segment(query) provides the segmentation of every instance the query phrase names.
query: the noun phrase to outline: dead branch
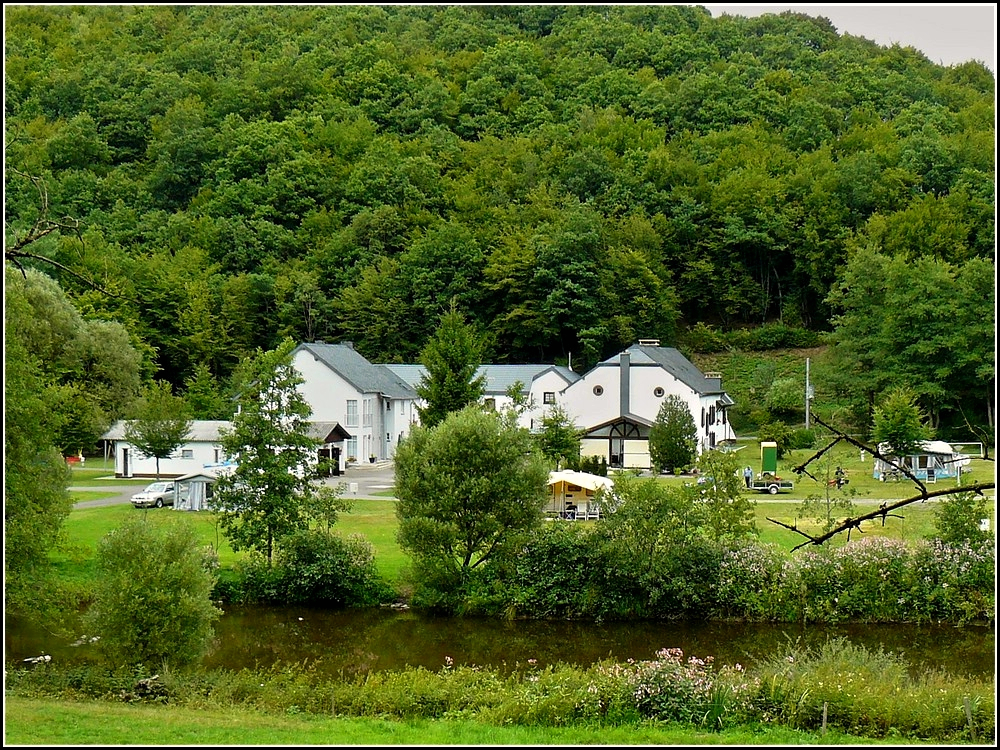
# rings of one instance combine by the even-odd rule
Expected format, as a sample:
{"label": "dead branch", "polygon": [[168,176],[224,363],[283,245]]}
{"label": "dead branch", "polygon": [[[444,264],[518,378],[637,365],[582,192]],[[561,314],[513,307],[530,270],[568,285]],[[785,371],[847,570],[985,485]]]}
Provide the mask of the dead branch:
{"label": "dead branch", "polygon": [[771,522],[795,532],[805,537],[808,541],[802,543],[793,548],[794,551],[809,544],[821,545],[837,534],[847,531],[850,539],[850,529],[857,529],[860,533],[864,533],[860,526],[862,522],[882,517],[883,525],[887,516],[902,518],[904,517],[891,511],[913,503],[925,501],[932,498],[958,494],[969,492],[982,495],[984,490],[995,489],[995,481],[964,486],[958,486],[930,492],[925,491],[915,496],[889,504],[884,502],[875,511],[853,518],[847,518],[837,526],[829,531],[819,536],[813,536],[799,529],[795,525],[791,526],[775,519],[766,518]]}
{"label": "dead branch", "polygon": [[110,291],[79,272],[53,259],[24,249],[54,232],[68,232],[74,234],[82,243],[81,223],[78,219],[68,216],[55,220],[48,218],[49,206],[47,192],[41,178],[26,173],[10,166],[11,172],[30,181],[34,186],[39,196],[39,214],[29,230],[21,236],[16,238],[10,246],[5,245],[4,258],[26,277],[26,269],[21,261],[30,260],[48,264],[76,278],[100,293],[119,299],[128,299],[123,296]]}
{"label": "dead branch", "polygon": [[839,442],[843,440],[869,452],[875,457],[892,466],[914,482],[918,490],[918,494],[908,498],[891,503],[883,502],[877,510],[854,518],[847,518],[835,527],[821,535],[814,536],[803,531],[795,525],[789,525],[775,519],[767,518],[767,520],[805,537],[807,541],[794,547],[792,552],[810,544],[821,545],[836,535],[847,531],[849,542],[851,531],[855,529],[860,533],[864,533],[861,522],[882,518],[883,527],[888,516],[903,518],[903,516],[891,512],[897,509],[916,502],[922,502],[932,498],[970,492],[982,495],[984,490],[995,489],[995,482],[978,483],[931,491],[902,464],[896,462],[894,458],[883,455],[876,449],[862,443],[816,418],[816,422],[832,432],[835,438],[831,443],[816,453],[799,466],[792,470],[797,474],[805,474],[815,479],[806,469],[809,463],[817,459]]}

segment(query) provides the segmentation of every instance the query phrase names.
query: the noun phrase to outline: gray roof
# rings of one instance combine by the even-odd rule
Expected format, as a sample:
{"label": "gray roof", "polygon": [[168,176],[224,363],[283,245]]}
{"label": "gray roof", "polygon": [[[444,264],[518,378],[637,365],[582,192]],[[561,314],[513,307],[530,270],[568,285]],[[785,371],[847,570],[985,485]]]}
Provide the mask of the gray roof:
{"label": "gray roof", "polygon": [[[309,422],[307,426],[306,433],[309,437],[325,442],[330,438],[349,439],[352,435],[336,421],[331,422],[325,421],[323,422]],[[336,439],[330,442],[337,442]]]}
{"label": "gray roof", "polygon": [[[188,433],[187,442],[204,442],[217,443],[220,438],[220,430],[231,428],[231,422],[224,420],[194,420]],[[125,440],[126,420],[118,420],[99,438],[105,440]]]}
{"label": "gray roof", "polygon": [[362,393],[380,393],[391,398],[416,399],[416,393],[408,383],[393,372],[389,367],[372,363],[354,349],[352,345],[345,344],[307,343],[298,345],[295,351],[306,350]]}
{"label": "gray roof", "polygon": [[[557,372],[569,384],[580,379],[579,375],[566,367],[547,364],[488,364],[478,367],[476,377],[485,376],[485,393],[491,395],[502,395],[518,380],[524,385],[526,393],[533,380],[551,370]],[[421,364],[387,364],[386,367],[415,389],[427,370]]]}
{"label": "gray roof", "polygon": [[[708,378],[689,360],[675,348],[634,344],[627,349],[631,365],[658,365],[684,383],[696,393],[703,395],[725,395],[719,378]],[[601,363],[620,365],[620,352]]]}

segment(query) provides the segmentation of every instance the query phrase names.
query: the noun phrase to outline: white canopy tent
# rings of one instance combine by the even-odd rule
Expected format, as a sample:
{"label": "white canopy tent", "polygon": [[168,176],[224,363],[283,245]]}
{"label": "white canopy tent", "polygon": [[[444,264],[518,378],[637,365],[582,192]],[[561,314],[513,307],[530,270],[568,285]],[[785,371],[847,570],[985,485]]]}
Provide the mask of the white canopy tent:
{"label": "white canopy tent", "polygon": [[613,487],[613,481],[606,477],[571,470],[551,471],[549,477],[550,497],[546,512],[550,517],[574,520],[595,520],[600,517],[599,494],[603,492],[610,492]]}

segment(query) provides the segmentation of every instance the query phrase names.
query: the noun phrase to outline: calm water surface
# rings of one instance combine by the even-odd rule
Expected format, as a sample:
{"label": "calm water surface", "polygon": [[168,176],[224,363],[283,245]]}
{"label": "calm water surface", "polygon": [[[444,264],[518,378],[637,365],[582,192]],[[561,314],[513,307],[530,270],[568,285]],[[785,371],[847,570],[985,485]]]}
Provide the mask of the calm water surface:
{"label": "calm water surface", "polygon": [[[332,611],[303,608],[228,605],[216,626],[213,648],[203,661],[205,667],[235,669],[305,661],[327,674],[354,674],[419,666],[437,671],[449,656],[455,663],[512,669],[533,659],[542,666],[559,662],[587,665],[603,659],[650,659],[659,648],[678,647],[687,655],[715,657],[717,663],[751,666],[762,659],[786,652],[790,643],[819,645],[831,637],[843,637],[866,648],[901,654],[916,672],[940,669],[963,675],[995,675],[995,628],[982,626],[852,624],[836,626],[679,622],[661,623],[637,622],[600,624],[562,621],[512,621],[428,616],[422,613],[379,609]],[[75,646],[15,617],[5,621],[5,659],[9,663],[46,653],[62,662],[84,662],[97,658],[92,644]]]}

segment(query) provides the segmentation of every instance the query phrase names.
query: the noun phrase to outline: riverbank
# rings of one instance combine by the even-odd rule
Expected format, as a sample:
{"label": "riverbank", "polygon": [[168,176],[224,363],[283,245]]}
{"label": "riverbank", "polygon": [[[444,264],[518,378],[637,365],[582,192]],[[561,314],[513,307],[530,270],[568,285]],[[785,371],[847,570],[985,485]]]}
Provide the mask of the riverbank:
{"label": "riverbank", "polygon": [[[846,744],[853,739],[932,742],[939,744],[989,743],[996,736],[995,685],[991,678],[969,678],[936,671],[913,674],[904,659],[835,639],[813,649],[790,644],[753,668],[717,664],[673,648],[662,648],[652,659],[624,662],[608,659],[589,666],[522,664],[515,672],[447,663],[437,671],[415,668],[330,678],[300,664],[241,670],[161,670],[144,678],[131,669],[112,670],[99,666],[65,668],[54,662],[8,669],[5,690],[7,744],[185,744],[314,744],[309,730],[334,719],[373,722],[383,735],[376,744],[437,744],[429,734],[403,739],[395,729],[427,721],[447,744],[581,744],[683,744],[740,744],[770,732],[798,733],[795,744]],[[306,722],[306,737],[257,730],[269,718]],[[224,716],[230,728],[221,738],[204,736],[205,717]],[[343,726],[329,726],[317,744],[354,744],[343,737]],[[524,733],[519,740],[497,735],[515,728]],[[57,716],[81,705],[87,716]],[[673,737],[651,737],[649,730],[674,732]]]}

